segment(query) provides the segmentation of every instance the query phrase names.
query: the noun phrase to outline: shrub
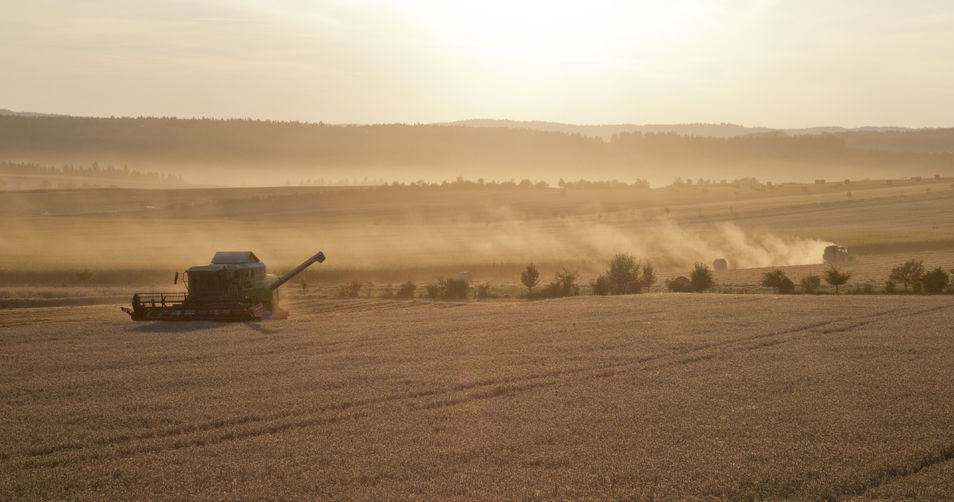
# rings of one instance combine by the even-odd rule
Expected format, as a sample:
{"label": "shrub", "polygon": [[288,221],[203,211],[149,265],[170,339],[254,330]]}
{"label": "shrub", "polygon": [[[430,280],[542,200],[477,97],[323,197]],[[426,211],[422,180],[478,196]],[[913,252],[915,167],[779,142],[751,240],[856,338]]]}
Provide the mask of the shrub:
{"label": "shrub", "polygon": [[903,284],[906,292],[910,286],[915,286],[921,279],[925,272],[922,260],[911,259],[903,264],[893,268],[890,274],[889,279],[894,282]]}
{"label": "shrub", "polygon": [[832,265],[829,270],[825,274],[825,281],[831,285],[835,286],[836,294],[839,294],[839,286],[845,284],[850,278],[852,274],[846,272],[844,273],[840,271]]}
{"label": "shrub", "polygon": [[800,285],[804,293],[809,294],[815,294],[821,285],[821,277],[817,275],[809,275],[801,278]]}
{"label": "shrub", "polygon": [[83,269],[85,270],[75,272],[73,279],[75,283],[88,283],[92,282],[95,273],[88,269]]}
{"label": "shrub", "polygon": [[361,281],[357,280],[353,280],[348,284],[339,285],[338,296],[343,297],[351,298],[355,298],[359,296],[361,288],[365,284]]}
{"label": "shrub", "polygon": [[857,295],[874,294],[874,287],[870,284],[863,284],[856,287],[849,291],[846,290],[846,292]]}
{"label": "shrub", "polygon": [[395,296],[399,298],[413,298],[417,287],[413,281],[409,280],[399,286]]}
{"label": "shrub", "polygon": [[897,285],[894,281],[889,279],[885,283],[885,284],[884,288],[886,293],[891,294],[895,293],[897,290]]}
{"label": "shrub", "polygon": [[394,289],[393,285],[389,282],[379,295],[380,298],[392,298],[395,296]]}
{"label": "shrub", "polygon": [[438,279],[437,283],[430,283],[425,285],[426,294],[428,298],[439,298],[443,297],[445,290],[445,281],[442,279]]}
{"label": "shrub", "polygon": [[444,283],[444,297],[454,299],[467,299],[470,287],[469,282],[463,279],[447,279]]}
{"label": "shrub", "polygon": [[696,263],[690,274],[690,281],[693,292],[703,292],[713,287],[714,283],[712,272],[707,265],[700,263]]}
{"label": "shrub", "polygon": [[541,290],[539,295],[546,298],[558,298],[562,297],[575,296],[579,294],[579,287],[576,282],[578,275],[576,271],[570,271],[565,268],[560,272],[556,273],[554,281],[550,283]]}
{"label": "shrub", "polygon": [[605,275],[599,275],[595,280],[591,282],[592,294],[595,295],[608,295],[610,291],[609,282]]}
{"label": "shrub", "polygon": [[489,298],[491,297],[489,293],[490,283],[486,281],[485,283],[477,285],[476,294],[476,298],[483,299]]}
{"label": "shrub", "polygon": [[790,294],[794,293],[795,288],[794,284],[786,275],[782,270],[776,270],[771,272],[767,272],[763,274],[763,279],[760,285],[767,287],[772,287],[775,293],[786,294]]}
{"label": "shrub", "polygon": [[425,285],[428,298],[433,298],[466,299],[469,291],[469,283],[463,279],[447,279],[439,278],[436,283],[432,283]]}
{"label": "shrub", "polygon": [[538,284],[539,276],[539,271],[532,261],[521,274],[521,281],[528,289],[528,296],[533,297],[533,288]]}
{"label": "shrub", "polygon": [[666,281],[666,286],[669,291],[674,292],[692,292],[692,285],[691,281],[687,278],[683,276],[680,276],[674,279]]}
{"label": "shrub", "polygon": [[950,276],[940,267],[937,268],[926,273],[921,277],[921,283],[925,292],[932,294],[938,294],[943,292],[947,288],[950,283]]}

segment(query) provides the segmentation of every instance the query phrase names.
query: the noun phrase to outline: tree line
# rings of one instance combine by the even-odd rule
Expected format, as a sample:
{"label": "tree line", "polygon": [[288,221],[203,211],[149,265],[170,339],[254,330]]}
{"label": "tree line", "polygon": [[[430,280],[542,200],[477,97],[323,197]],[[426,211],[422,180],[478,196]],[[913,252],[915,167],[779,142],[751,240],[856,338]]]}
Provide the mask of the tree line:
{"label": "tree line", "polygon": [[954,154],[893,151],[854,147],[844,134],[788,135],[781,133],[766,133],[727,138],[679,135],[675,133],[627,132],[613,135],[609,140],[556,131],[415,124],[340,125],[272,121],[157,118],[101,118],[0,116],[0,158],[107,158],[121,158],[123,162],[139,161],[226,164],[251,166],[266,163],[296,166],[423,166],[478,165],[519,166],[551,171],[557,167],[580,169],[595,165],[634,168],[643,165],[693,164],[701,162],[718,165],[756,164],[769,160],[793,163],[832,163],[861,166],[912,166],[950,168]]}
{"label": "tree line", "polygon": [[117,179],[148,182],[164,184],[182,184],[183,180],[179,175],[131,169],[125,165],[120,169],[111,165],[102,167],[95,161],[89,166],[66,164],[62,166],[47,166],[35,163],[23,162],[14,162],[0,161],[0,174],[15,175],[69,176]]}

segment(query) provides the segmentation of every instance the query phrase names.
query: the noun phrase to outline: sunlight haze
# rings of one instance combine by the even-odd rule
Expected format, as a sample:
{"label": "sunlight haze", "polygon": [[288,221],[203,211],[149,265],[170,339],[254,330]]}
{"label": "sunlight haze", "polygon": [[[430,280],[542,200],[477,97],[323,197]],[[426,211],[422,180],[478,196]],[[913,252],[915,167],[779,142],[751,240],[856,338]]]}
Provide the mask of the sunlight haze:
{"label": "sunlight haze", "polygon": [[473,118],[497,118],[585,123],[669,123],[724,122],[773,127],[893,125],[915,127],[949,127],[954,113],[954,12],[946,1],[783,2],[767,0],[591,2],[489,1],[476,2],[408,1],[190,1],[151,2],[110,0],[95,2],[43,0],[31,2],[7,2],[0,6],[0,60],[7,76],[0,84],[0,109],[96,116],[234,117],[336,123],[439,122]]}

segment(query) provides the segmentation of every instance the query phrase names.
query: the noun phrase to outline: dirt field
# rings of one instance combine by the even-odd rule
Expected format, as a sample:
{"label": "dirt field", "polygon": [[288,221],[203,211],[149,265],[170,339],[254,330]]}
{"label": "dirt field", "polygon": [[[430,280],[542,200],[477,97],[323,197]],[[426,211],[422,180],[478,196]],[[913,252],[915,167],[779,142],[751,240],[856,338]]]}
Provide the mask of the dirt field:
{"label": "dirt field", "polygon": [[954,330],[952,297],[709,295],[652,294],[539,301],[452,302],[308,299],[288,302],[291,320],[248,324],[132,323],[114,305],[0,310],[0,430],[0,492],[4,498],[392,499],[721,498],[742,499],[945,498],[954,493]]}

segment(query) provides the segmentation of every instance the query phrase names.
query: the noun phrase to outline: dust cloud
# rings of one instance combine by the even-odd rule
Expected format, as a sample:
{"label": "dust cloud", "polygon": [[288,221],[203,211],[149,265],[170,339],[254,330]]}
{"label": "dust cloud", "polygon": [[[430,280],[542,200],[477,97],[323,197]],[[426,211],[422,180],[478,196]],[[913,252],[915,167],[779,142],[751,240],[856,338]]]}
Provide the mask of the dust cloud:
{"label": "dust cloud", "polygon": [[366,256],[371,264],[405,265],[423,258],[431,262],[447,264],[447,260],[469,263],[547,261],[555,262],[576,261],[582,262],[607,261],[617,253],[624,252],[666,268],[685,267],[697,262],[711,263],[716,258],[725,258],[733,268],[746,268],[814,264],[821,263],[824,248],[832,243],[812,238],[784,238],[769,232],[745,230],[731,223],[722,223],[702,228],[695,227],[687,228],[670,221],[664,221],[631,229],[623,225],[579,223],[549,226],[516,222],[484,228],[447,228],[432,232],[421,228],[401,230],[401,239],[388,242],[388,252],[385,256],[370,249],[354,249],[354,256]]}
{"label": "dust cloud", "polygon": [[685,267],[697,262],[710,263],[717,258],[727,259],[731,268],[743,268],[813,264],[821,263],[823,248],[831,243],[816,239],[787,237],[726,223],[698,226],[683,226],[671,221],[602,224],[590,221],[536,221],[514,220],[485,224],[465,223],[441,225],[413,223],[351,225],[295,222],[270,224],[228,221],[123,220],[55,218],[0,225],[9,239],[0,240],[0,268],[19,269],[126,269],[143,268],[181,270],[189,266],[207,263],[216,250],[252,250],[275,271],[295,265],[321,249],[330,258],[323,268],[360,269],[394,269],[460,265],[542,263],[574,263],[583,271],[599,271],[615,253],[627,253],[663,268]]}

